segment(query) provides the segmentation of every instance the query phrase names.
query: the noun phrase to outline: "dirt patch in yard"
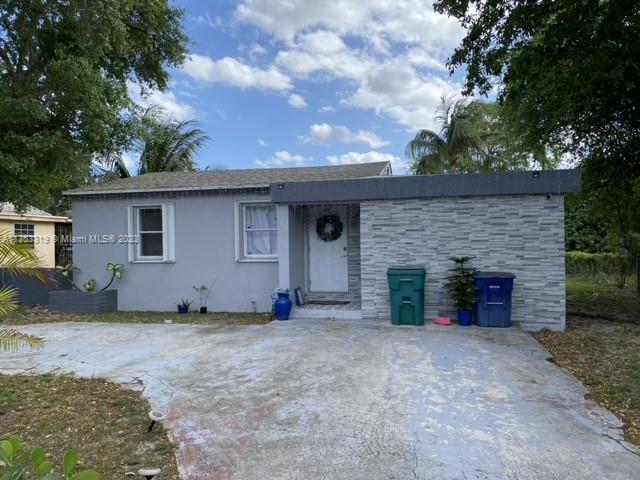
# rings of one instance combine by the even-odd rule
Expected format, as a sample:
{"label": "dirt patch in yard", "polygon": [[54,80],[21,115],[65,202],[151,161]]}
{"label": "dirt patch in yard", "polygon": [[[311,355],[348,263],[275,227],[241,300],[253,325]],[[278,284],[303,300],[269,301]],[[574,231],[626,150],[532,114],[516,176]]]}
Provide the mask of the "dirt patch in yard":
{"label": "dirt patch in yard", "polygon": [[568,370],[589,388],[592,399],[613,412],[625,423],[625,438],[632,443],[640,446],[640,351],[638,339],[640,338],[640,323],[619,322],[574,316],[568,316],[567,321],[567,330],[563,332],[539,332],[533,336],[550,351],[558,365]]}
{"label": "dirt patch in yard", "polygon": [[170,312],[117,312],[94,314],[77,314],[54,312],[49,312],[46,307],[22,307],[15,312],[3,317],[0,324],[11,325],[17,325],[62,322],[96,322],[119,323],[164,323],[187,324],[199,324],[244,325],[269,323],[272,319],[270,314],[258,313],[216,312],[201,314],[197,312],[182,314]]}
{"label": "dirt patch in yard", "polygon": [[72,448],[77,450],[83,467],[97,470],[105,480],[123,478],[127,472],[134,472],[145,466],[162,468],[162,473],[156,480],[179,479],[173,447],[161,425],[157,425],[151,433],[147,433],[149,422],[147,414],[150,407],[139,393],[107,381],[96,379],[82,379],[64,375],[0,375],[0,439],[15,435],[21,438],[26,448],[42,446],[48,454],[52,454],[54,463],[60,465],[63,452]]}

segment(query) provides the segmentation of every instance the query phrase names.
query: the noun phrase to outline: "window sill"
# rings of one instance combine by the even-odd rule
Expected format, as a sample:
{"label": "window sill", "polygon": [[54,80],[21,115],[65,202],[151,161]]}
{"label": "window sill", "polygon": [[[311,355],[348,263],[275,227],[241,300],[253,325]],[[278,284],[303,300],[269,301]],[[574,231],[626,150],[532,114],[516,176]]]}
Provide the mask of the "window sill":
{"label": "window sill", "polygon": [[238,263],[275,263],[279,262],[279,261],[278,257],[269,257],[261,258],[257,257],[255,258],[246,257],[242,257],[244,258],[236,259],[237,264]]}
{"label": "window sill", "polygon": [[129,261],[130,264],[172,264],[176,263],[175,260],[132,260],[134,261]]}

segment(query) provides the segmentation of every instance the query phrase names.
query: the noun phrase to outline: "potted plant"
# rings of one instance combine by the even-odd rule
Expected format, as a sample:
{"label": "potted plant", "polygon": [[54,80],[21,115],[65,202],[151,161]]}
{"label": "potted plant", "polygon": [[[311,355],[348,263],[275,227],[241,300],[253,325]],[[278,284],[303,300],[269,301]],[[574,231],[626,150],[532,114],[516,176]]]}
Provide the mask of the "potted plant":
{"label": "potted plant", "polygon": [[57,290],[49,292],[49,310],[71,313],[99,313],[117,311],[117,289],[107,290],[116,280],[121,280],[124,275],[124,265],[110,262],[106,264],[106,270],[112,274],[107,284],[102,288],[98,290],[98,285],[95,279],[90,279],[83,283],[82,288],[78,287],[73,281],[73,272],[79,269],[70,264],[56,267],[57,271],[71,283],[72,290]]}
{"label": "potted plant", "polygon": [[199,310],[201,314],[207,314],[207,308],[208,300],[213,284],[209,287],[203,284],[204,285],[198,286],[194,285],[192,288],[196,293],[198,295],[200,308]]}
{"label": "potted plant", "polygon": [[189,311],[190,305],[193,303],[191,299],[185,298],[181,298],[181,303],[177,304],[178,309],[178,313],[183,314],[187,314]]}
{"label": "potted plant", "polygon": [[470,263],[474,257],[468,256],[462,256],[460,257],[451,257],[448,259],[454,262],[454,266],[450,269],[445,286],[454,302],[458,310],[458,324],[462,326],[469,326],[472,324],[473,312],[477,299],[475,280],[476,269],[473,268]]}

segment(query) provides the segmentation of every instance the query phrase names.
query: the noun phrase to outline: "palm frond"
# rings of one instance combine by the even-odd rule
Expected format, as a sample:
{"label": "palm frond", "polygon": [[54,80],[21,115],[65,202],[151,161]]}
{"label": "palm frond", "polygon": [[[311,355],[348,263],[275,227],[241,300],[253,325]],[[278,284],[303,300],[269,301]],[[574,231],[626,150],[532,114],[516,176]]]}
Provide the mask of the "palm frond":
{"label": "palm frond", "polygon": [[0,317],[8,314],[17,309],[18,302],[18,294],[16,289],[9,286],[7,286],[0,289]]}
{"label": "palm frond", "polygon": [[198,123],[192,120],[177,122],[159,118],[147,121],[148,126],[144,141],[141,147],[141,151],[139,167],[139,174],[164,171],[191,171],[196,169],[195,156],[210,138],[202,129],[198,128]]}
{"label": "palm frond", "polygon": [[22,275],[45,282],[46,278],[41,268],[40,260],[37,254],[31,246],[26,244],[16,242],[14,236],[3,232],[0,236],[0,267],[6,272],[13,276]]}
{"label": "palm frond", "polygon": [[0,351],[15,351],[25,347],[38,348],[42,346],[43,342],[42,338],[22,333],[15,330],[0,330]]}

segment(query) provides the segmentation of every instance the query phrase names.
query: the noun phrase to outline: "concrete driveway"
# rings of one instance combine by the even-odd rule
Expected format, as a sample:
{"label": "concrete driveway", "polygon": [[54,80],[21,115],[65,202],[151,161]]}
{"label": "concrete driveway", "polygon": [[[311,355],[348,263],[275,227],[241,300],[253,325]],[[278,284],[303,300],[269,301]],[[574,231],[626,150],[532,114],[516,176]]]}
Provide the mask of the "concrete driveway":
{"label": "concrete driveway", "polygon": [[42,351],[0,355],[1,372],[62,370],[126,382],[141,378],[151,404],[168,412],[167,424],[178,447],[178,461],[183,478],[191,480],[338,479],[386,480],[393,479],[637,479],[640,466],[638,452],[621,441],[620,424],[614,416],[584,399],[585,388],[571,376],[546,360],[547,354],[528,334],[517,330],[500,331],[433,326],[415,328],[357,321],[296,320],[249,327],[167,325],[59,324],[20,327],[24,330],[48,338]]}

